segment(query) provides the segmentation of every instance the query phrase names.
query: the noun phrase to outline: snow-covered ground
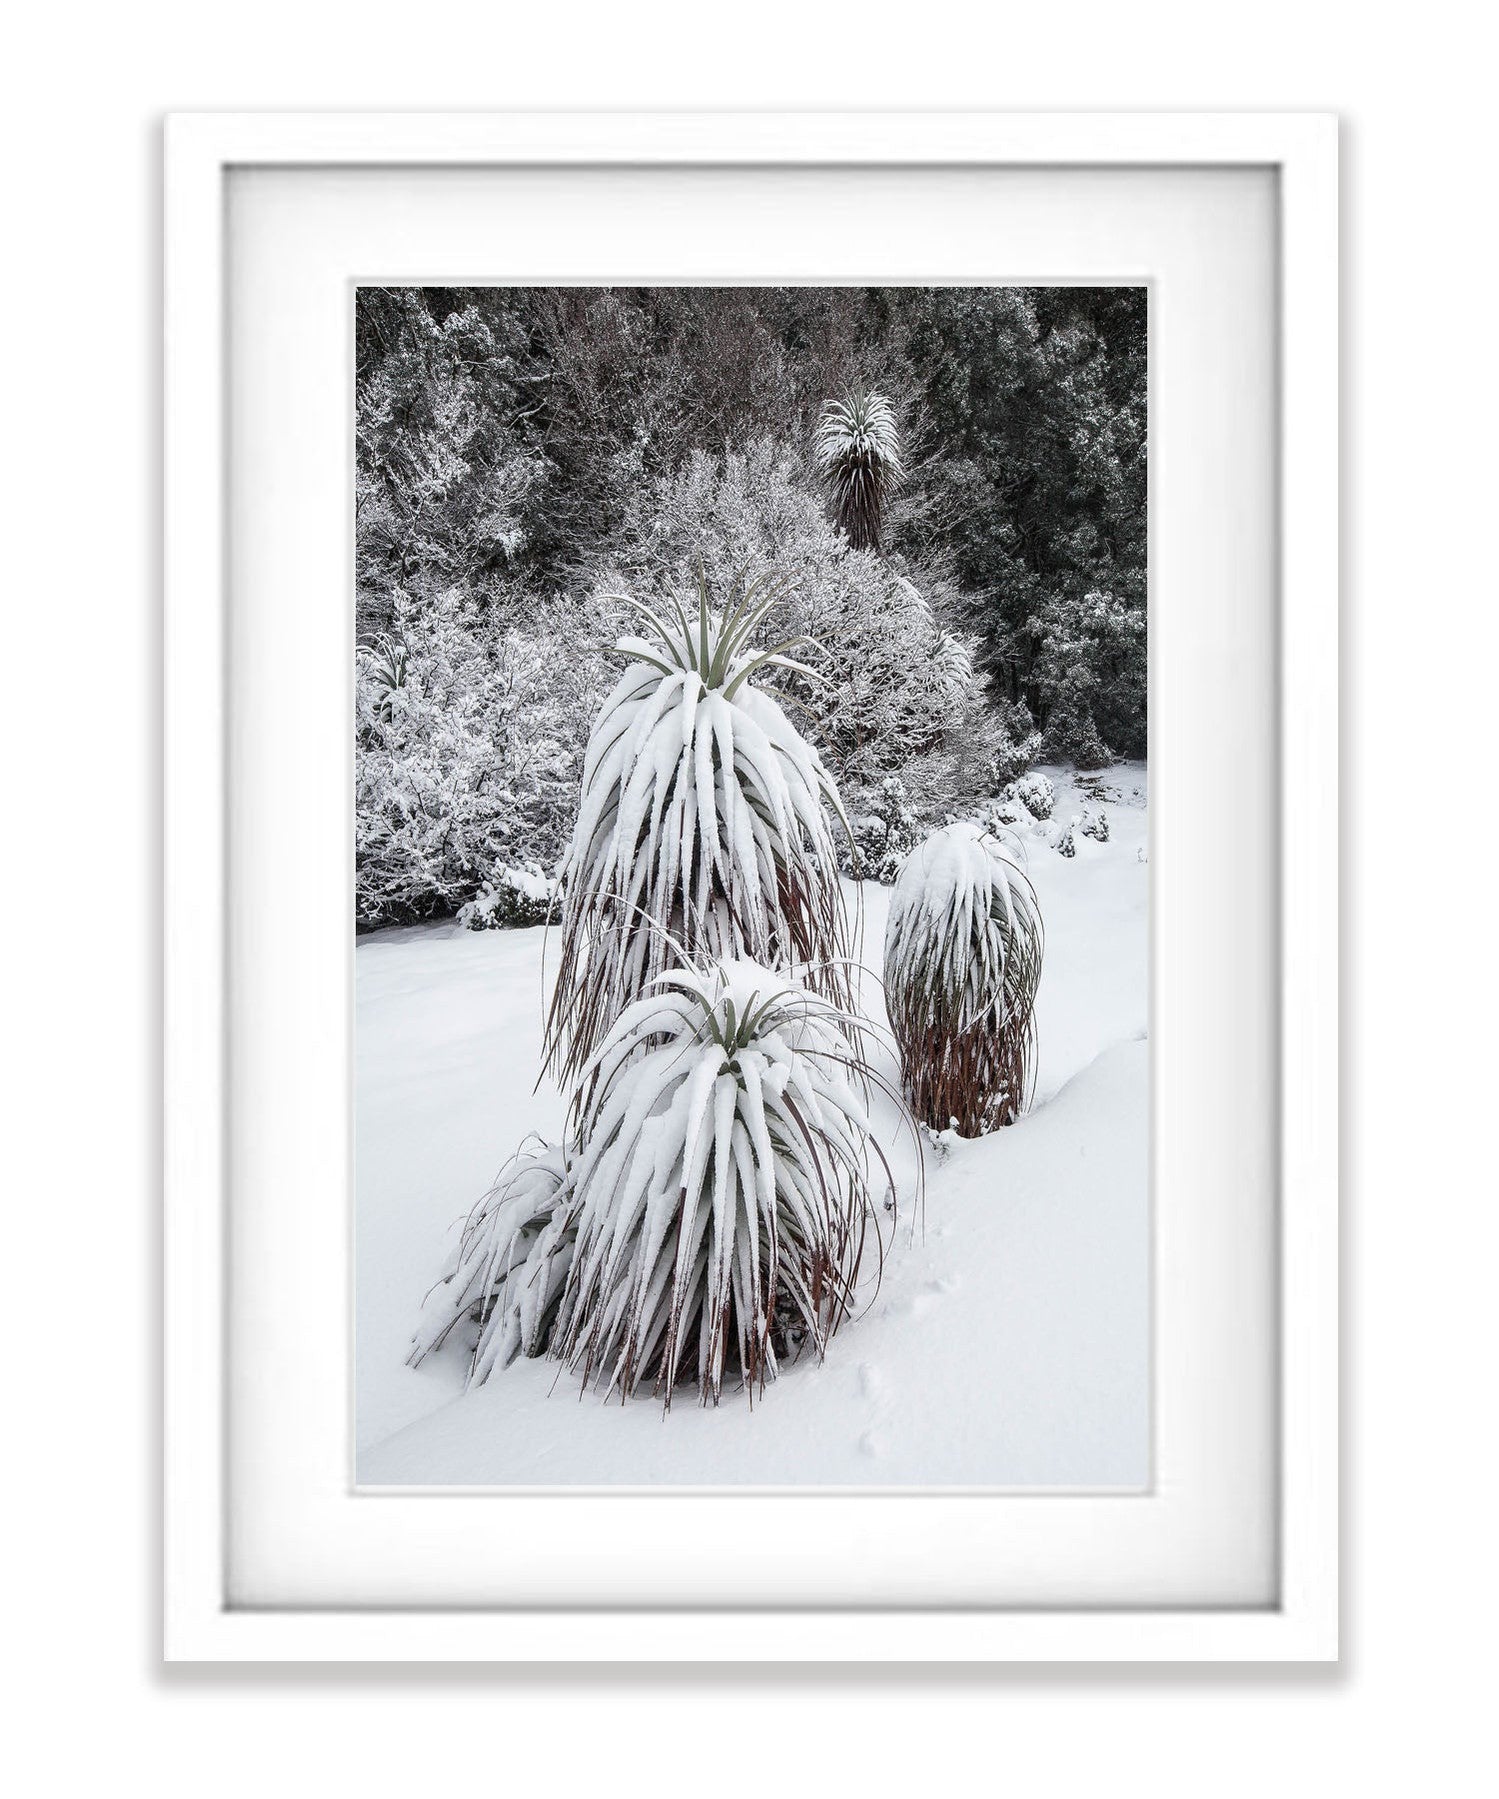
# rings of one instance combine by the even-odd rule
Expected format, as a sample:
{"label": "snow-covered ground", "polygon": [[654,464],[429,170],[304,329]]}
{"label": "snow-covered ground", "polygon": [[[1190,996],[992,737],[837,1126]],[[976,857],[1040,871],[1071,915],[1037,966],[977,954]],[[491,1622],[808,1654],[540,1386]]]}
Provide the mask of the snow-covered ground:
{"label": "snow-covered ground", "polygon": [[[413,1370],[404,1364],[424,1293],[438,1277],[465,1213],[528,1131],[558,1137],[565,1101],[549,1079],[537,1087],[544,993],[544,930],[469,932],[451,924],[386,932],[360,941],[357,953],[356,1472],[361,1485],[586,1484],[1135,1487],[1149,1484],[1148,915],[1146,769],[1129,763],[1084,781],[1057,769],[1053,819],[1022,831],[1048,934],[1039,1003],[1040,1059],[1034,1110],[1008,1130],[927,1150],[924,1219],[914,1203],[916,1154],[908,1134],[893,1142],[903,1213],[887,1230],[883,1270],[821,1364],[793,1364],[751,1409],[738,1391],[714,1409],[678,1402],[668,1418],[648,1396],[606,1405],[549,1360],[518,1362],[467,1395],[457,1348]],[[865,963],[880,964],[888,889],[863,886]],[[1074,815],[1103,806],[1111,831],[1106,844],[1074,831],[1071,859],[1051,846]],[[883,1021],[877,986],[868,983],[864,1007]],[[876,1114],[892,1148],[893,1106]]]}

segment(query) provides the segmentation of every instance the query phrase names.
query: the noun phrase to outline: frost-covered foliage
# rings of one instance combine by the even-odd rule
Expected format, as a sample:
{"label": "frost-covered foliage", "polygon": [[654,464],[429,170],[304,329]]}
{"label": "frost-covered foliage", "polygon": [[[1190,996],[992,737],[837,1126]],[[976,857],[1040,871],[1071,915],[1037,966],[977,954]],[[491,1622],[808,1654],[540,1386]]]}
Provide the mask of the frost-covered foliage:
{"label": "frost-covered foliage", "polygon": [[669,969],[686,962],[751,959],[784,970],[805,966],[810,983],[836,1000],[847,1001],[849,935],[832,832],[842,813],[836,787],[820,758],[752,677],[800,668],[784,650],[756,648],[756,637],[778,597],[752,585],[720,612],[700,582],[694,610],[675,600],[662,611],[631,601],[645,632],[617,645],[629,664],[595,720],[584,763],[581,804],[563,869],[565,891],[559,971],[548,1027],[548,1057],[564,1075],[577,1076],[617,1017]]}
{"label": "frost-covered foliage", "polygon": [[784,592],[773,619],[775,635],[810,638],[800,657],[820,679],[780,676],[773,683],[797,702],[808,730],[840,783],[871,783],[924,757],[923,784],[929,791],[963,779],[976,783],[965,791],[940,794],[948,804],[979,795],[992,779],[982,760],[998,758],[1011,742],[1004,721],[988,707],[971,640],[943,620],[958,604],[950,578],[852,547],[823,511],[810,473],[792,446],[761,440],[721,458],[695,451],[677,471],[642,484],[627,497],[620,531],[595,580],[595,590],[668,595],[704,576],[712,593],[728,592],[738,580],[777,578]]}
{"label": "frost-covered foliage", "polygon": [[1115,759],[1111,751],[1128,756],[1143,755],[1146,749],[1147,627],[1145,607],[1111,592],[1092,591],[1080,596],[1053,596],[1030,620],[1027,627],[1035,645],[1032,677],[1047,712],[1042,745],[1044,759],[1071,762],[1084,771],[1105,767]]}
{"label": "frost-covered foliage", "polygon": [[478,894],[498,863],[555,867],[572,821],[588,720],[608,679],[607,663],[587,646],[599,627],[566,602],[530,606],[524,619],[509,620],[457,586],[425,600],[401,591],[395,596],[392,627],[372,651],[355,658],[356,900],[358,923],[365,928],[451,913]]}
{"label": "frost-covered foliage", "polygon": [[[614,555],[644,492],[676,476],[696,452],[717,460],[764,439],[792,448],[803,492],[839,518],[837,496],[817,466],[819,411],[828,395],[885,396],[901,421],[903,479],[880,520],[880,547],[904,566],[946,626],[972,632],[996,701],[1024,703],[1057,756],[1143,755],[1147,433],[1145,292],[1131,288],[361,288],[356,297],[358,635],[388,631],[396,591],[429,596],[458,583],[486,602],[495,583],[516,582],[534,594],[581,590],[584,577]],[[830,450],[861,440],[860,422],[828,415]],[[938,573],[963,600],[955,611],[938,594]],[[877,443],[873,406],[861,434]]]}
{"label": "frost-covered foliage", "polygon": [[458,914],[459,922],[471,930],[522,928],[547,924],[556,911],[560,893],[559,883],[546,875],[536,863],[528,862],[517,866],[498,861],[481,886],[476,898],[461,907]]}
{"label": "frost-covered foliage", "polygon": [[1055,789],[1050,779],[1039,771],[1031,771],[1014,784],[1014,796],[1036,820],[1050,819],[1055,802]]}
{"label": "frost-covered foliage", "polygon": [[1096,810],[1084,810],[1078,828],[1081,833],[1100,843],[1107,843],[1110,839],[1110,828],[1107,810],[1100,808]]}
{"label": "frost-covered foliage", "polygon": [[845,871],[856,878],[869,879],[888,885],[894,882],[905,859],[922,835],[923,828],[916,812],[909,803],[906,785],[898,776],[889,775],[875,788],[850,791],[846,800],[853,840],[847,848],[840,844],[840,862]]}
{"label": "frost-covered foliage", "polygon": [[543,1353],[549,1344],[574,1251],[576,1227],[572,1177],[564,1150],[533,1139],[514,1156],[466,1222],[450,1269],[428,1297],[410,1360],[414,1366],[458,1330],[478,1327],[469,1357],[468,1382],[478,1384],[522,1354],[532,1358]]}
{"label": "frost-covered foliage", "polygon": [[534,434],[511,423],[524,417],[544,376],[532,368],[526,325],[513,303],[474,300],[439,319],[412,289],[361,292],[361,352],[357,399],[356,507],[358,620],[361,631],[389,630],[394,596],[401,590],[429,595],[460,582],[482,592],[490,577],[503,577],[528,545],[528,517],[548,477],[548,462]]}
{"label": "frost-covered foliage", "polygon": [[982,803],[970,816],[984,831],[1002,838],[1009,829],[1024,821],[1028,815],[1013,797],[1001,796]]}
{"label": "frost-covered foliage", "polygon": [[1036,1044],[1034,1009],[1045,937],[1036,897],[1015,844],[963,820],[934,833],[907,860],[891,897],[885,947],[885,981],[888,1016],[900,1050],[903,1082],[915,1117],[935,1131],[951,1127],[970,1137],[1012,1122],[1029,1100]]}
{"label": "frost-covered foliage", "polygon": [[373,645],[356,647],[356,663],[367,678],[372,690],[368,702],[375,715],[388,722],[396,701],[395,697],[405,684],[407,664],[407,652],[404,645],[397,642],[384,632],[375,637]]}
{"label": "frost-covered foliage", "polygon": [[1029,709],[1023,702],[1001,703],[990,698],[986,708],[999,726],[998,733],[987,740],[993,743],[992,777],[987,787],[990,794],[1007,789],[1042,758],[1043,736],[1036,728]]}
{"label": "frost-covered foliage", "polygon": [[933,506],[947,517],[958,578],[973,599],[971,618],[998,697],[1024,702],[1047,737],[1047,756],[1144,755],[1147,508],[1146,307],[1137,290],[936,289],[922,303],[911,355],[928,373],[924,398],[931,432],[944,452],[927,473]]}
{"label": "frost-covered foliage", "polygon": [[810,1346],[818,1356],[849,1310],[868,1233],[879,1229],[872,1188],[895,1191],[868,1120],[857,1020],[780,972],[743,960],[670,973],[618,1018],[583,1073],[575,1180],[577,1238],[554,1349],[588,1383],[626,1398],[644,1381],[670,1406],[673,1388],[685,1377],[695,1380],[702,1402],[717,1402],[726,1374],[737,1371],[750,1395],[775,1377],[782,1360]]}
{"label": "frost-covered foliage", "polygon": [[888,398],[872,389],[824,404],[813,443],[817,466],[827,484],[834,517],[855,548],[880,549],[882,523],[889,500],[905,477],[897,419]]}

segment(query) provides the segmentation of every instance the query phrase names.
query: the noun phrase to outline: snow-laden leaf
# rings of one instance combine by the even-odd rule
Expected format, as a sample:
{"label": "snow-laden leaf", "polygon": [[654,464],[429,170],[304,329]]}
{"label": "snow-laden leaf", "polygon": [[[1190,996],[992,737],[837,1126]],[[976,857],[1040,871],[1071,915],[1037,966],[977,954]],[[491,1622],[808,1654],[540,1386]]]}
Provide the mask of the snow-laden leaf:
{"label": "snow-laden leaf", "polygon": [[468,1382],[476,1385],[520,1355],[537,1356],[546,1349],[573,1254],[576,1231],[572,1179],[564,1149],[533,1141],[514,1156],[466,1221],[450,1270],[429,1295],[410,1359],[413,1365],[441,1346],[458,1327],[477,1322],[479,1332],[470,1352]]}

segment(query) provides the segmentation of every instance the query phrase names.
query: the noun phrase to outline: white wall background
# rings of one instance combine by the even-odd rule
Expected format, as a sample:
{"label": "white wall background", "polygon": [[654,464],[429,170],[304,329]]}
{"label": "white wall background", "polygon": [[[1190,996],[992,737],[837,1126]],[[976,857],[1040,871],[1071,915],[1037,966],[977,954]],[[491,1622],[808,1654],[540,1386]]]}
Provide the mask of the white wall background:
{"label": "white wall background", "polygon": [[[10,26],[3,83],[5,273],[0,282],[4,903],[3,1267],[22,1314],[6,1318],[7,1750],[33,1760],[21,1790],[64,1793],[126,1781],[159,1793],[396,1792],[544,1780],[561,1793],[645,1774],[678,1789],[760,1790],[773,1731],[781,1782],[829,1790],[1297,1794],[1336,1790],[1475,1791],[1491,1778],[1495,1544],[1495,1150],[1494,752],[1496,407],[1490,55],[1479,50],[1479,9],[1441,0],[1400,18],[1315,0],[1271,0],[1237,12],[1163,0],[990,10],[939,0],[913,10],[772,0],[747,11],[692,4],[420,7],[279,0],[217,8],[151,1],[20,12]],[[508,104],[1337,108],[1345,117],[1347,1150],[1346,1663],[1336,1672],[1038,1672],[547,1675],[160,1670],[156,1652],[156,938],[159,604],[157,550],[159,113],[171,107],[482,107]]]}

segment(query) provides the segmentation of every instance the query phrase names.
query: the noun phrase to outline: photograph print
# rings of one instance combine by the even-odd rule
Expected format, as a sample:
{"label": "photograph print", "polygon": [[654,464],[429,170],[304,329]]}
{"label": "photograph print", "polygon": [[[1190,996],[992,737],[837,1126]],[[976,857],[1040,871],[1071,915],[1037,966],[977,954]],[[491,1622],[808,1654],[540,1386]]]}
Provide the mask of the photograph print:
{"label": "photograph print", "polygon": [[362,1488],[621,1486],[1142,1491],[1151,1485],[1151,1327],[1146,288],[1058,287],[361,287],[354,292],[355,1481]]}

